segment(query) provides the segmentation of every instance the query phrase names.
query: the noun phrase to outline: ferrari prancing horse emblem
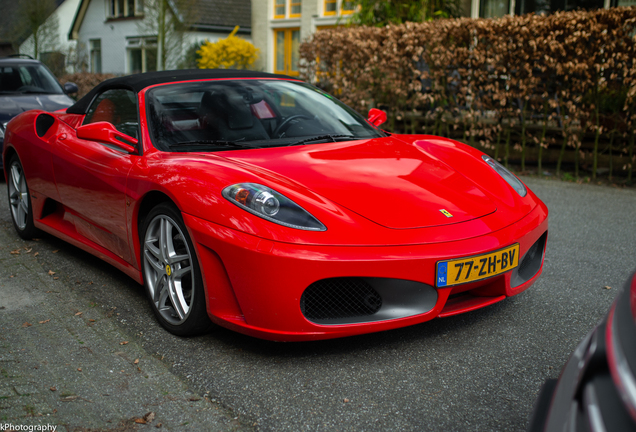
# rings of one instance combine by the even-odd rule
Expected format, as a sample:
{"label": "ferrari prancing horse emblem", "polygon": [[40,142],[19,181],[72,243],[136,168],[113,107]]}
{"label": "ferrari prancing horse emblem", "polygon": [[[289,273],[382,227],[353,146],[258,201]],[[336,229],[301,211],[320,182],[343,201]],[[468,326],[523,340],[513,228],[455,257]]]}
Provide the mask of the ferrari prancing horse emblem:
{"label": "ferrari prancing horse emblem", "polygon": [[448,218],[450,218],[454,216],[451,213],[444,209],[440,209],[439,211],[443,214]]}

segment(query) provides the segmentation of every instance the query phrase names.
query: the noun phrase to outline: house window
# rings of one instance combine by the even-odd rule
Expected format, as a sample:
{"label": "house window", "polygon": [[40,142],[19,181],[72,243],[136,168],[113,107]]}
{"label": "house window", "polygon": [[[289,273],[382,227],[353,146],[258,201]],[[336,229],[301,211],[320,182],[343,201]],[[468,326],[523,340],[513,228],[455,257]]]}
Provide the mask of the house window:
{"label": "house window", "polygon": [[148,72],[157,70],[157,37],[151,37],[149,38],[131,38],[127,40],[128,70],[129,73],[137,73]]}
{"label": "house window", "polygon": [[138,16],[143,14],[143,0],[108,0],[108,15],[110,18],[114,18],[131,17]]}
{"label": "house window", "polygon": [[274,0],[274,19],[297,18],[301,16],[301,6],[302,0]]}
{"label": "house window", "polygon": [[286,0],[275,0],[274,7],[274,18],[277,19],[285,18],[286,14],[285,12],[286,6]]}
{"label": "house window", "polygon": [[90,71],[94,73],[102,73],[102,68],[101,45],[101,39],[95,39],[89,40],[90,52]]}
{"label": "house window", "polygon": [[335,15],[337,11],[337,0],[324,0],[324,15]]}
{"label": "house window", "polygon": [[290,17],[300,17],[301,15],[301,0],[291,0],[290,5]]}
{"label": "house window", "polygon": [[341,13],[344,14],[350,14],[354,12],[355,10],[355,5],[354,1],[342,0],[341,9]]}
{"label": "house window", "polygon": [[502,17],[510,13],[510,0],[480,0],[480,18],[497,18]]}
{"label": "house window", "polygon": [[355,2],[350,0],[324,0],[324,16],[333,16],[339,14],[345,15],[355,12]]}
{"label": "house window", "polygon": [[299,28],[292,28],[288,29],[274,30],[275,48],[275,58],[274,73],[285,74],[292,76],[299,76],[299,70],[298,66],[299,60],[300,30]]}

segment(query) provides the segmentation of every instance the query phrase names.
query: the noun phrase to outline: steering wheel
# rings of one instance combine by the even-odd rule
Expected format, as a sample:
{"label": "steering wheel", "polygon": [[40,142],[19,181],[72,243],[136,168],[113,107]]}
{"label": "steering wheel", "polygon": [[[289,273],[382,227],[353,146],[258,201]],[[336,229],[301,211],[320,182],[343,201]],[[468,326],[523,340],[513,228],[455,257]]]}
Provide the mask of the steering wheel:
{"label": "steering wheel", "polygon": [[277,137],[280,137],[281,133],[283,133],[290,125],[293,120],[302,119],[310,119],[312,118],[302,114],[295,114],[297,115],[292,115],[284,120],[278,127],[274,130],[273,135]]}

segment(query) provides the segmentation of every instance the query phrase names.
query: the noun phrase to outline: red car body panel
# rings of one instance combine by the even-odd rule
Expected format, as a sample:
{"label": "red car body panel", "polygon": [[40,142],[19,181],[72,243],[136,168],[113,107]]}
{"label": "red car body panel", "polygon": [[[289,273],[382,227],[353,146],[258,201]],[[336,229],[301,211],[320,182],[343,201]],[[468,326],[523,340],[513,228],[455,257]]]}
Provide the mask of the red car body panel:
{"label": "red car body panel", "polygon": [[[141,271],[139,214],[149,196],[164,196],[178,206],[195,247],[205,286],[206,306],[212,322],[258,338],[289,341],[331,338],[392,329],[473,310],[515,295],[529,287],[541,273],[543,263],[531,279],[513,287],[511,271],[485,280],[447,288],[437,288],[435,306],[424,313],[389,320],[335,325],[318,324],[307,319],[300,308],[301,297],[308,286],[323,279],[344,277],[397,278],[436,287],[436,261],[488,253],[518,242],[520,258],[548,231],[548,209],[530,190],[523,198],[481,160],[482,152],[455,141],[433,136],[403,135],[347,142],[216,152],[171,153],[157,150],[149,139],[145,89],[138,94],[141,154],[129,154],[103,144],[77,138],[76,128],[82,124],[83,115],[54,112],[55,123],[41,138],[37,135],[34,124],[41,111],[29,111],[15,119],[5,138],[4,161],[15,153],[20,157],[31,193],[35,226],[92,253],[143,283]],[[237,183],[259,183],[274,189],[300,205],[328,228],[324,231],[295,230],[252,215],[221,196],[222,189]],[[47,200],[60,204],[48,209]],[[469,292],[460,299],[449,295]],[[446,218],[441,209],[454,215]]]}

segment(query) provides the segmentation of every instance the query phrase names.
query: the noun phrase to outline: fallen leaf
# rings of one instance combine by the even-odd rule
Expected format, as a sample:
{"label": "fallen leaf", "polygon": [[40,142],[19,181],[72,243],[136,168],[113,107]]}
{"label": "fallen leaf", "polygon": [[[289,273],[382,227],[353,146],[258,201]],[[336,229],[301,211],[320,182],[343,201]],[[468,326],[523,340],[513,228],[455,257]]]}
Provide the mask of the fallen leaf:
{"label": "fallen leaf", "polygon": [[349,403],[351,401],[347,398],[346,398],[342,401],[345,403]]}
{"label": "fallen leaf", "polygon": [[609,290],[612,288],[609,286],[604,286],[604,289]]}
{"label": "fallen leaf", "polygon": [[54,254],[60,251],[58,250],[60,249],[52,251],[53,254],[54,252]]}
{"label": "fallen leaf", "polygon": [[17,249],[12,251],[11,250],[10,254],[20,254],[20,249]]}
{"label": "fallen leaf", "polygon": [[202,400],[198,397],[194,396],[191,397],[187,400],[192,401],[197,401]]}
{"label": "fallen leaf", "polygon": [[74,315],[77,316],[81,315],[84,313],[82,312],[78,312]]}
{"label": "fallen leaf", "polygon": [[43,324],[47,323],[52,319],[46,319],[48,320],[40,321],[39,320],[39,324]]}
{"label": "fallen leaf", "polygon": [[66,396],[68,397],[64,397],[59,400],[63,401],[72,401],[78,398],[78,396]]}
{"label": "fallen leaf", "polygon": [[93,319],[89,319],[89,322],[95,322],[95,320]]}
{"label": "fallen leaf", "polygon": [[133,420],[135,421],[133,422],[140,424],[146,424],[147,422],[142,418],[137,418]]}
{"label": "fallen leaf", "polygon": [[32,326],[33,325],[27,322],[25,322],[22,326],[23,328]]}
{"label": "fallen leaf", "polygon": [[149,412],[143,417],[146,422],[151,423],[155,418],[155,412]]}
{"label": "fallen leaf", "polygon": [[139,359],[137,359],[133,362],[135,365],[139,363]]}
{"label": "fallen leaf", "polygon": [[121,344],[119,345],[125,345],[129,343],[128,341],[124,341],[119,343]]}
{"label": "fallen leaf", "polygon": [[59,279],[59,277],[53,277],[54,281],[55,280]]}
{"label": "fallen leaf", "polygon": [[16,276],[14,275],[10,275],[10,278],[14,278]]}
{"label": "fallen leaf", "polygon": [[26,247],[24,248],[26,252],[26,253],[30,253],[32,250],[32,248],[28,248]]}
{"label": "fallen leaf", "polygon": [[49,275],[51,276],[56,274],[57,273],[51,270],[49,270],[48,272],[48,276]]}
{"label": "fallen leaf", "polygon": [[161,428],[162,427],[162,423],[159,423],[154,426],[157,428]]}
{"label": "fallen leaf", "polygon": [[50,386],[50,391],[54,392],[57,391],[57,388],[53,386],[51,388]]}
{"label": "fallen leaf", "polygon": [[80,367],[81,368],[77,368],[77,371],[82,372],[82,368]]}
{"label": "fallen leaf", "polygon": [[35,252],[33,256],[34,256],[34,257],[39,255],[39,252]]}

